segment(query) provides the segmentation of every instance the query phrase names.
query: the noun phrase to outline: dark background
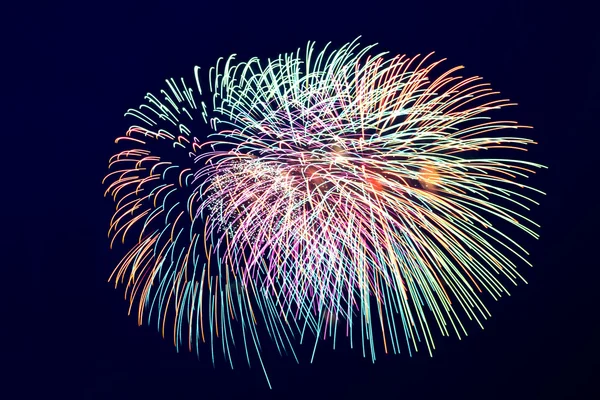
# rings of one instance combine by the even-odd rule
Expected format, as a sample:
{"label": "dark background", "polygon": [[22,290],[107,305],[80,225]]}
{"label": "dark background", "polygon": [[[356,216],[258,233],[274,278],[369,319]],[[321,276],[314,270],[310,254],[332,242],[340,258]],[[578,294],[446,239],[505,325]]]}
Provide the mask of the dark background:
{"label": "dark background", "polygon": [[[599,371],[597,291],[598,186],[599,38],[596,14],[587,6],[575,2],[553,5],[545,1],[416,2],[336,1],[262,1],[111,3],[106,2],[26,3],[5,7],[4,39],[5,95],[2,155],[5,164],[2,191],[5,233],[3,293],[8,294],[3,321],[5,372],[4,398],[134,399],[227,398],[440,398],[585,399],[600,398],[596,381]],[[512,297],[488,304],[493,315],[483,331],[470,324],[467,340],[437,337],[435,356],[379,355],[375,364],[343,345],[333,352],[330,342],[321,343],[314,365],[306,362],[311,345],[300,350],[304,362],[298,365],[267,347],[264,354],[274,390],[269,392],[258,364],[249,369],[241,363],[233,372],[221,361],[215,370],[209,362],[186,352],[177,354],[170,340],[163,340],[153,327],[137,327],[135,318],[127,316],[122,287],[116,290],[105,281],[125,249],[109,251],[106,233],[113,203],[103,197],[102,178],[114,149],[113,140],[129,127],[123,115],[127,108],[139,106],[146,92],[157,92],[167,77],[192,76],[193,65],[211,66],[218,57],[237,53],[240,60],[253,56],[270,57],[295,50],[313,39],[319,47],[331,40],[336,47],[360,35],[362,44],[379,43],[378,49],[411,55],[436,51],[437,57],[449,59],[445,66],[466,65],[466,74],[479,75],[520,106],[510,116],[536,129],[525,132],[540,142],[528,157],[550,167],[530,182],[548,193],[529,215],[542,225],[540,241],[523,239],[535,268],[520,269],[530,284],[511,288]]]}

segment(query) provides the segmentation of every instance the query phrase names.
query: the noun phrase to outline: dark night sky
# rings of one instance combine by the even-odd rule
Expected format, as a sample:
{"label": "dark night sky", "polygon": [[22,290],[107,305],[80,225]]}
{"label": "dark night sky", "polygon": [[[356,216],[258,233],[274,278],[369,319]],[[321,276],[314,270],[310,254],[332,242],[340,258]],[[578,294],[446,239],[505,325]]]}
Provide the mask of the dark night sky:
{"label": "dark night sky", "polygon": [[[5,80],[14,91],[5,107],[4,141],[5,177],[2,193],[8,223],[4,267],[19,277],[4,280],[9,296],[5,330],[16,338],[4,340],[6,362],[13,366],[5,398],[128,399],[231,398],[416,398],[465,398],[551,399],[600,398],[599,388],[593,383],[599,372],[597,291],[597,166],[599,94],[599,35],[593,11],[567,1],[561,8],[544,1],[417,2],[325,1],[313,2],[198,1],[183,5],[175,1],[129,3],[87,2],[27,4],[6,13]],[[237,53],[240,59],[275,56],[304,46],[308,40],[339,45],[360,36],[362,44],[379,43],[378,49],[411,55],[434,51],[450,65],[465,65],[467,74],[483,76],[494,88],[520,105],[508,115],[536,129],[526,132],[541,143],[530,152],[530,159],[550,166],[531,182],[548,194],[529,216],[541,224],[541,241],[523,239],[535,268],[521,268],[529,284],[512,288],[512,297],[488,304],[493,316],[482,331],[471,324],[467,340],[437,337],[435,357],[380,354],[375,364],[345,346],[333,352],[329,342],[321,343],[315,363],[296,365],[290,357],[280,358],[272,347],[264,350],[274,391],[268,391],[260,368],[241,365],[233,372],[221,361],[214,370],[210,362],[187,353],[177,354],[171,343],[149,327],[137,327],[134,317],[127,317],[122,288],[115,290],[105,281],[124,249],[109,251],[106,232],[113,204],[103,197],[102,178],[114,149],[113,140],[129,126],[122,113],[139,105],[147,91],[158,91],[167,77],[191,76],[193,65],[211,66],[218,57]]]}

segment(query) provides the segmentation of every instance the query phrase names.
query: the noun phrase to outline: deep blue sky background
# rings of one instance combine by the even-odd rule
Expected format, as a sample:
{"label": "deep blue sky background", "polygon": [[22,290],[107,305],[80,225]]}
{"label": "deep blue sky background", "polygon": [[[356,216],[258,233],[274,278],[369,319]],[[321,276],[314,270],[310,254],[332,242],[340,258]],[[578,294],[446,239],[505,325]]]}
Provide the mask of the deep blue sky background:
{"label": "deep blue sky background", "polygon": [[[7,224],[3,265],[9,275],[3,281],[9,295],[3,325],[10,338],[4,342],[9,381],[4,398],[120,399],[241,398],[267,397],[320,399],[483,398],[534,399],[600,398],[595,380],[599,372],[597,288],[597,185],[599,36],[595,14],[586,6],[569,1],[560,6],[544,1],[417,2],[413,1],[298,1],[262,2],[256,1],[180,2],[69,2],[7,6],[3,55],[8,89],[2,155],[6,161],[2,196]],[[126,316],[127,302],[105,281],[122,252],[109,250],[105,233],[113,204],[103,197],[101,182],[116,137],[129,126],[122,113],[140,104],[146,92],[161,89],[165,78],[191,75],[193,65],[210,66],[219,57],[237,53],[239,58],[272,57],[305,45],[308,40],[339,45],[360,35],[364,44],[379,42],[379,49],[412,55],[434,51],[450,65],[466,65],[466,74],[479,75],[520,106],[508,115],[536,128],[528,133],[540,142],[529,157],[551,167],[531,182],[549,194],[530,215],[542,225],[540,241],[523,239],[535,268],[522,270],[530,284],[513,288],[511,297],[488,305],[493,315],[483,332],[472,325],[467,340],[437,337],[435,357],[380,356],[375,365],[344,346],[333,352],[328,342],[321,345],[315,363],[295,364],[290,357],[280,358],[272,348],[264,350],[275,391],[267,391],[260,367],[230,369],[221,361],[214,370],[209,361],[179,353],[151,327],[137,328],[135,319]]]}

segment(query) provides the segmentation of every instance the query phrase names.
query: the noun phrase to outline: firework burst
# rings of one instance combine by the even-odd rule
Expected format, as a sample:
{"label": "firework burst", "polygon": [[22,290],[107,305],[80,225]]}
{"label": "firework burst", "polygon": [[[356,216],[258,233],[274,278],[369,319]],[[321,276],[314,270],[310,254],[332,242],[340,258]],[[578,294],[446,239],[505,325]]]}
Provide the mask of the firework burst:
{"label": "firework burst", "polygon": [[[250,364],[249,348],[254,348],[260,361],[258,324],[263,326],[280,351],[294,353],[293,343],[310,332],[318,338],[344,336],[375,358],[375,337],[379,337],[385,352],[415,351],[421,343],[430,352],[434,348],[432,327],[444,334],[467,334],[460,317],[482,322],[489,314],[481,299],[483,291],[496,298],[507,292],[503,282],[522,280],[516,264],[527,263],[525,250],[499,229],[510,224],[535,237],[535,224],[520,213],[532,202],[526,191],[542,193],[520,182],[542,165],[515,159],[481,157],[523,150],[534,141],[504,134],[508,129],[525,128],[515,122],[490,119],[490,112],[510,104],[477,77],[458,77],[459,66],[432,77],[441,61],[430,62],[431,56],[410,58],[404,56],[370,55],[374,46],[362,47],[355,41],[333,51],[315,52],[312,43],[304,50],[264,62],[256,58],[240,63],[233,57],[219,60],[208,72],[209,94],[202,95],[200,68],[195,69],[195,84],[170,79],[160,96],[147,95],[145,104],[126,113],[139,121],[118,142],[126,142],[127,148],[111,158],[107,192],[118,204],[109,232],[113,242],[136,229],[137,241],[110,278],[126,284],[126,296],[137,312],[139,323],[156,321],[164,336],[168,321],[176,346],[186,345],[191,351],[198,342],[210,341],[213,358],[216,344],[232,364],[232,345],[238,332]],[[192,134],[190,125],[200,119],[210,134],[202,140]],[[186,156],[165,159],[160,152],[169,148]]]}

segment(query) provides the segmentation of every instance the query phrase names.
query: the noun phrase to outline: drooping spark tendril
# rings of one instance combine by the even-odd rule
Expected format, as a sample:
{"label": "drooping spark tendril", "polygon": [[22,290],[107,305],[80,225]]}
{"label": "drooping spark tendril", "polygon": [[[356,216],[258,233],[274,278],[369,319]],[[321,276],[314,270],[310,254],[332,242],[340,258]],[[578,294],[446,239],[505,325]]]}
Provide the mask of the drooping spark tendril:
{"label": "drooping spark tendril", "polygon": [[[176,346],[185,345],[191,350],[200,342],[210,341],[212,355],[218,345],[233,367],[232,345],[239,336],[249,364],[249,350],[254,348],[262,366],[258,325],[265,329],[280,351],[294,354],[293,343],[310,332],[317,338],[347,336],[352,346],[358,340],[366,357],[367,350],[375,360],[375,335],[381,339],[384,351],[398,353],[404,343],[410,353],[422,342],[430,353],[434,346],[431,327],[436,326],[443,335],[467,333],[459,316],[480,322],[490,316],[480,297],[485,291],[495,299],[507,292],[503,282],[521,280],[516,263],[527,263],[525,250],[497,227],[510,224],[537,238],[531,227],[538,226],[517,211],[534,202],[523,191],[540,192],[519,182],[542,165],[521,160],[488,158],[484,155],[525,149],[533,140],[499,134],[508,129],[525,128],[513,121],[495,121],[487,114],[512,103],[500,99],[480,78],[455,76],[460,66],[430,78],[441,61],[429,62],[430,57],[386,57],[386,53],[368,56],[373,46],[360,48],[356,40],[335,51],[314,53],[314,46],[264,62],[256,58],[237,63],[234,56],[220,61],[209,72],[211,107],[202,100],[200,68],[196,68],[194,86],[170,79],[159,97],[148,94],[144,104],[125,113],[139,121],[116,141],[130,146],[110,159],[107,191],[118,204],[108,234],[122,239],[137,226],[139,239],[110,276],[116,283],[125,281],[131,312],[136,304],[139,323],[155,320],[164,335],[169,320]],[[210,134],[205,140],[193,135],[189,126],[199,120]],[[183,154],[187,163],[160,156],[168,147]]]}

